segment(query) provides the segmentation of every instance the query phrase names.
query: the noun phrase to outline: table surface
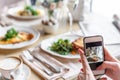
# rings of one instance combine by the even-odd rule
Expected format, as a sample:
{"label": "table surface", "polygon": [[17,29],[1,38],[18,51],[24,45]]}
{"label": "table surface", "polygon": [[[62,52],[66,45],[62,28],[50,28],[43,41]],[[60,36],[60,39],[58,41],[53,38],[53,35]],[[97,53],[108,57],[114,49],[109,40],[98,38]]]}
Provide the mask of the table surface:
{"label": "table surface", "polygon": [[[57,35],[61,34],[61,32],[59,32],[55,34],[44,34],[40,27],[40,25],[36,25],[38,26],[35,26],[32,28],[39,29],[39,31],[41,34],[38,41],[37,41],[33,44],[30,46],[18,49],[12,50],[10,50],[0,49],[0,59],[10,56],[17,56],[18,57],[22,52],[23,51],[27,49],[35,46],[43,40]],[[118,59],[119,57],[120,50],[119,49],[120,45],[107,45],[106,48],[110,51],[112,55],[117,57]],[[31,75],[29,76],[29,80],[44,80],[39,76],[32,70],[31,71]],[[76,32],[77,31],[81,33],[81,31],[79,27],[80,27],[79,23],[74,23],[73,26],[73,30]],[[64,31],[67,32],[69,31],[69,25],[67,25],[67,29]],[[72,74],[71,78],[70,78],[67,80],[73,79],[74,74],[73,76]],[[118,55],[113,55],[116,54]]]}

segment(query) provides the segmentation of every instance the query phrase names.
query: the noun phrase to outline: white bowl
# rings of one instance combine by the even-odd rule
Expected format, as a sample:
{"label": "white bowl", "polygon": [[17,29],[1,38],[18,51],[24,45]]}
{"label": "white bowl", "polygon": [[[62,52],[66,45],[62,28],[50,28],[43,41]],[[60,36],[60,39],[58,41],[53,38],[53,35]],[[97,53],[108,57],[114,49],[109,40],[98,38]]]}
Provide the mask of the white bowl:
{"label": "white bowl", "polygon": [[53,34],[57,32],[58,30],[59,24],[57,23],[54,25],[46,25],[42,24],[43,29],[45,33]]}

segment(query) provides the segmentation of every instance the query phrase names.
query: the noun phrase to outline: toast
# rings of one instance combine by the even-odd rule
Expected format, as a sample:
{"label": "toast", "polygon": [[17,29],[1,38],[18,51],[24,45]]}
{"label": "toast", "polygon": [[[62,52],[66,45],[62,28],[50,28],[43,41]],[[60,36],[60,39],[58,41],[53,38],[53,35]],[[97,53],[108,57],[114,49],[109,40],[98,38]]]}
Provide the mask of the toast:
{"label": "toast", "polygon": [[76,39],[76,40],[72,42],[72,46],[76,49],[80,48],[83,49],[84,49],[83,40],[83,38],[80,38]]}

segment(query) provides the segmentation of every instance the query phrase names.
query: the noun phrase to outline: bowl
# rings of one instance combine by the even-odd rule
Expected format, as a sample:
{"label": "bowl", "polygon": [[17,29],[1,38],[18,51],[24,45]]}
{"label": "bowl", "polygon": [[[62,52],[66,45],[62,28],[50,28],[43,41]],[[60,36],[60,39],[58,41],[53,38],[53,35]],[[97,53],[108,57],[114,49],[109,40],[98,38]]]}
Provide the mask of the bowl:
{"label": "bowl", "polygon": [[44,31],[46,33],[50,34],[54,34],[58,31],[59,25],[59,24],[56,20],[52,20],[50,19],[48,20],[44,21],[46,20],[42,21],[43,32]]}

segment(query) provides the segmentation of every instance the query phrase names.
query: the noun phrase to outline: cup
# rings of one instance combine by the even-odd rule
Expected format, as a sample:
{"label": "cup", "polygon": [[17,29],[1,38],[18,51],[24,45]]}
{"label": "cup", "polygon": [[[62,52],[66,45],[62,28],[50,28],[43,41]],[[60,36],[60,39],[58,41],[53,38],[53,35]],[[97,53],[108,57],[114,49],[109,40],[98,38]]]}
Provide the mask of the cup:
{"label": "cup", "polygon": [[21,59],[17,57],[8,57],[0,61],[0,73],[2,74],[1,78],[2,76],[2,80],[7,80],[5,79],[11,80],[15,80],[16,79],[19,74],[20,76],[20,72],[21,73],[23,68],[21,67],[23,67],[23,63]]}

